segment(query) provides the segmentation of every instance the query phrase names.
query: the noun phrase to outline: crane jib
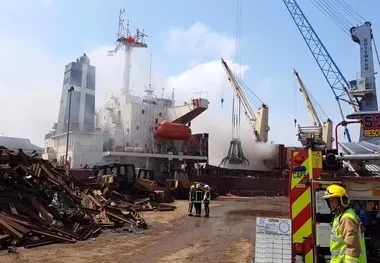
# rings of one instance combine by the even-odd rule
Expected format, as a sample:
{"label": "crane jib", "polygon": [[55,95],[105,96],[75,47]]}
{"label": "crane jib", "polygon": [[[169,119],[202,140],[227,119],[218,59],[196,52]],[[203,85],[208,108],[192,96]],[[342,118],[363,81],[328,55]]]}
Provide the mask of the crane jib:
{"label": "crane jib", "polygon": [[[358,104],[348,90],[349,84],[334,61],[310,23],[295,0],[283,0],[286,7],[297,27],[318,65],[330,87],[337,101],[342,120],[345,121],[345,115],[340,101],[348,102],[355,113],[359,109]],[[345,131],[348,141],[351,142],[350,134],[346,127]]]}

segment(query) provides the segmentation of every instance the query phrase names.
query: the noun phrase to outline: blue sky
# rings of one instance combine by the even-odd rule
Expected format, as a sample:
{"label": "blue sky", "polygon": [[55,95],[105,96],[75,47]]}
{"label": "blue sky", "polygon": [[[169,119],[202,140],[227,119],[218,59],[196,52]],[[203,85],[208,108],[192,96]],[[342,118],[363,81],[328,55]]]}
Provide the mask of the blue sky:
{"label": "blue sky", "polygon": [[[6,0],[0,3],[0,32],[7,35],[20,36],[24,39],[30,38],[46,51],[60,61],[62,69],[66,58],[76,57],[85,51],[112,44],[117,28],[118,13],[120,8],[126,8],[126,18],[131,20],[132,28],[138,27],[145,28],[149,36],[149,43],[155,56],[155,66],[163,76],[174,76],[189,69],[189,65],[219,59],[220,55],[210,52],[199,53],[195,56],[189,52],[179,51],[167,51],[168,30],[175,28],[188,28],[197,22],[201,23],[211,31],[235,37],[236,1],[199,0],[185,1],[164,0],[160,1],[147,0],[131,1],[115,0],[111,1],[89,0],[54,0],[50,6],[41,5],[38,0]],[[243,64],[250,67],[243,80],[271,107],[271,140],[280,143],[294,144],[297,138],[281,137],[282,131],[293,129],[293,118],[299,118],[304,125],[310,123],[302,100],[297,92],[292,69],[296,68],[307,86],[325,109],[326,113],[336,122],[340,120],[332,93],[313,58],[281,0],[261,1],[253,1],[243,0],[243,34],[244,44],[241,51]],[[359,46],[355,43],[329,20],[307,0],[299,0],[298,2],[348,81],[353,79],[359,70]],[[347,0],[348,3],[373,24],[375,38],[380,19],[378,13],[380,1],[361,1]],[[270,80],[270,85],[263,84],[263,80]],[[31,48],[25,42],[24,49]],[[57,94],[61,88],[57,84]],[[12,135],[10,129],[6,135]],[[20,135],[19,131],[13,134]],[[36,135],[31,139],[36,140]]]}

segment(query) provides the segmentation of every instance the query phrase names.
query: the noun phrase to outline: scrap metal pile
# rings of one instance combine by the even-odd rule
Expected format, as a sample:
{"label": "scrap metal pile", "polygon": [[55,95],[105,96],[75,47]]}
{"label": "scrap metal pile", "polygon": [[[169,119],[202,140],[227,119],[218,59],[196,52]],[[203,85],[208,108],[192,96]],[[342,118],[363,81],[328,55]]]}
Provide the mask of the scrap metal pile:
{"label": "scrap metal pile", "polygon": [[[0,248],[23,246],[28,248],[53,243],[73,243],[93,237],[99,234],[103,228],[114,228],[132,231],[137,228],[148,228],[147,224],[138,212],[147,210],[160,209],[153,206],[158,204],[150,203],[148,198],[136,199],[108,189],[90,187],[80,188],[75,185],[75,180],[69,177],[64,170],[56,168],[48,162],[40,158],[26,155],[20,149],[16,154],[0,145]],[[168,205],[161,210],[168,210]],[[172,205],[169,209],[174,209]]]}

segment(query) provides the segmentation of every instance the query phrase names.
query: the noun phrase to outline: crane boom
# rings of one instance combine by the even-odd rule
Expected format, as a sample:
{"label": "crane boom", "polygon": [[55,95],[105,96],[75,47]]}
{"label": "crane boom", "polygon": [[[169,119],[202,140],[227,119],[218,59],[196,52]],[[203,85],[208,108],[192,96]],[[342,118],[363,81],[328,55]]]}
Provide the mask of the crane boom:
{"label": "crane boom", "polygon": [[[287,9],[295,23],[314,58],[322,72],[332,91],[338,104],[339,109],[342,119],[345,120],[345,116],[340,102],[343,101],[349,103],[354,110],[358,112],[358,103],[352,97],[348,90],[349,84],[339,69],[317,34],[306,17],[296,1],[297,0],[283,0],[284,3]],[[351,142],[350,134],[346,126],[345,131],[348,141]]]}
{"label": "crane boom", "polygon": [[308,110],[313,121],[313,125],[317,126],[320,128],[322,127],[322,123],[318,116],[317,112],[315,108],[305,87],[303,82],[300,77],[297,71],[294,68],[294,73],[299,89],[303,96],[305,100]]}
{"label": "crane boom", "polygon": [[221,58],[221,63],[226,73],[231,87],[235,95],[239,100],[243,106],[245,111],[245,115],[250,125],[254,132],[257,141],[267,142],[268,138],[268,130],[269,132],[268,119],[269,111],[268,107],[263,103],[262,106],[258,111],[258,113],[255,113],[250,105],[247,97],[244,93],[240,86],[239,82],[235,75],[229,67],[227,63]]}
{"label": "crane boom", "polygon": [[326,146],[327,149],[332,149],[332,144],[334,140],[333,135],[333,124],[332,122],[327,116],[325,121],[319,116],[315,107],[310,97],[310,95],[298,73],[294,68],[294,74],[300,91],[305,100],[306,106],[308,110],[313,121],[313,126],[298,126],[298,138],[300,142],[304,145],[308,144],[308,139],[313,139],[317,144]]}

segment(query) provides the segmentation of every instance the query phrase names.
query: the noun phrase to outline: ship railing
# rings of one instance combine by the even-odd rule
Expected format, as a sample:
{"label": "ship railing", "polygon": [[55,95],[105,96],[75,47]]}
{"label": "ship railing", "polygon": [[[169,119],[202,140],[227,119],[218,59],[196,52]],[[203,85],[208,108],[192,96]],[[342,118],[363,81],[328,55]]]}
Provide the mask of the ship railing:
{"label": "ship railing", "polygon": [[200,91],[198,92],[194,92],[192,97],[191,100],[192,101],[194,99],[208,99],[208,92],[206,91]]}
{"label": "ship railing", "polygon": [[205,100],[208,101],[207,96],[208,96],[208,92],[204,91],[206,92],[198,92],[194,93],[190,100],[186,100],[188,101],[183,101],[182,104],[176,104],[175,107],[180,107],[190,105],[188,106],[192,106],[196,104],[198,104],[195,106],[205,106],[204,102]]}

